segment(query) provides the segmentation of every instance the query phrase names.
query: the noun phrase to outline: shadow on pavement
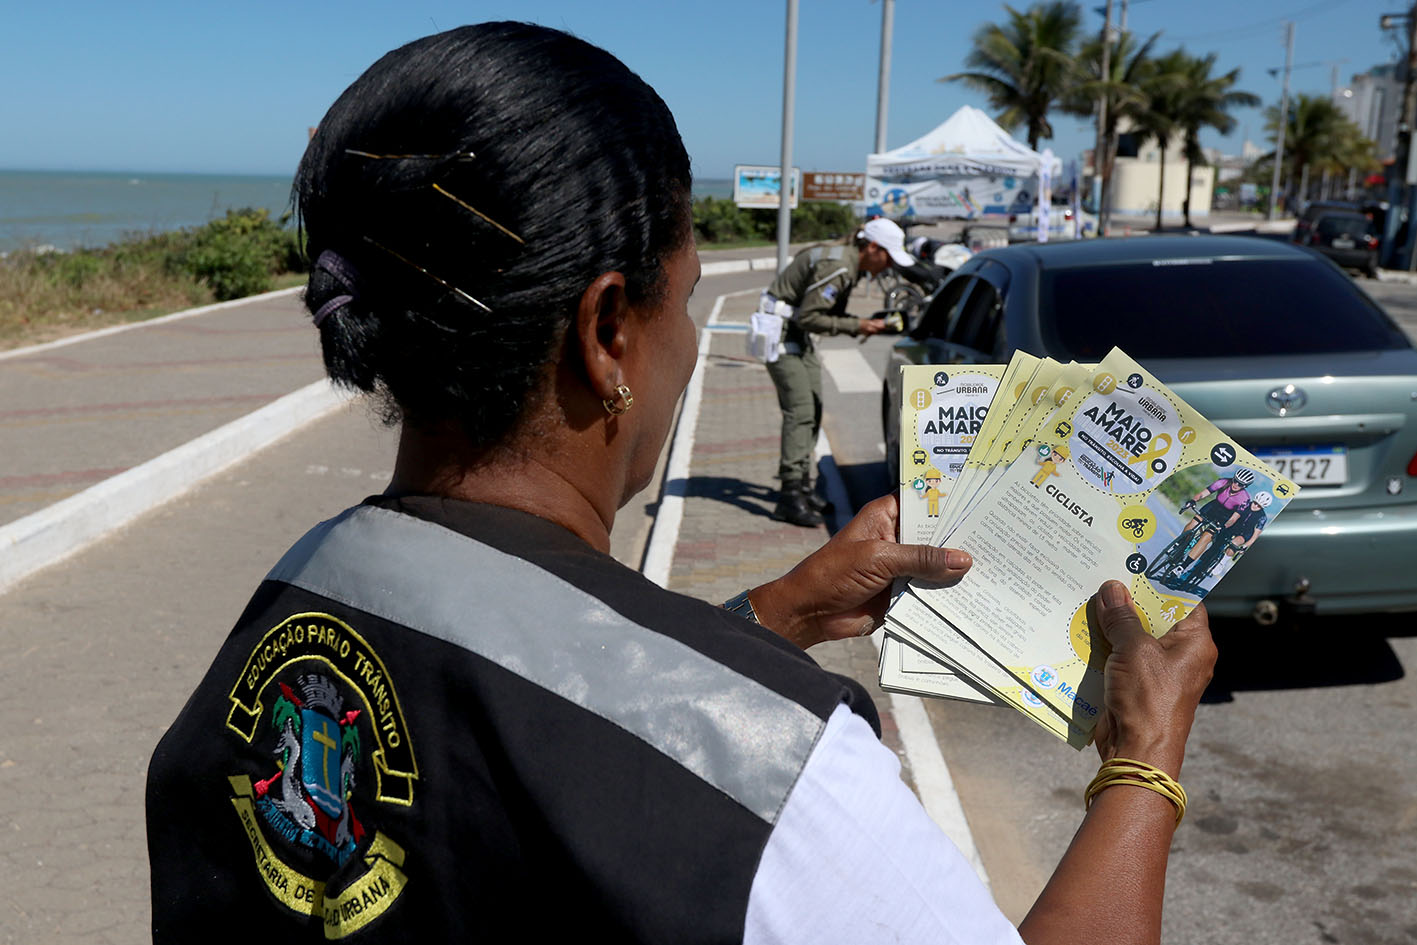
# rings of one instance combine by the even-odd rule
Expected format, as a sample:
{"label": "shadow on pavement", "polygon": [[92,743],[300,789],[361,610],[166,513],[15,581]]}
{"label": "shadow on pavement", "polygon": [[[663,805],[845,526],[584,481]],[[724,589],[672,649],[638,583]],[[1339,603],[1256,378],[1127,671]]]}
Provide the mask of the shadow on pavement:
{"label": "shadow on pavement", "polygon": [[[1262,627],[1247,619],[1212,619],[1212,629],[1220,655],[1214,677],[1202,701],[1208,703],[1230,702],[1235,691],[1259,691],[1383,683],[1403,678],[1405,671],[1398,657],[1386,639],[1380,625],[1370,621],[1391,622],[1389,617],[1331,617],[1317,618],[1303,625]],[[1343,640],[1343,646],[1332,646],[1334,640]]]}
{"label": "shadow on pavement", "polygon": [[769,518],[778,498],[778,491],[775,485],[748,482],[731,477],[692,476],[686,482],[686,497],[704,498],[723,502],[755,515]]}
{"label": "shadow on pavement", "polygon": [[875,462],[846,465],[838,465],[838,470],[845,484],[853,509],[859,509],[869,502],[894,490],[897,485],[889,481],[884,460]]}

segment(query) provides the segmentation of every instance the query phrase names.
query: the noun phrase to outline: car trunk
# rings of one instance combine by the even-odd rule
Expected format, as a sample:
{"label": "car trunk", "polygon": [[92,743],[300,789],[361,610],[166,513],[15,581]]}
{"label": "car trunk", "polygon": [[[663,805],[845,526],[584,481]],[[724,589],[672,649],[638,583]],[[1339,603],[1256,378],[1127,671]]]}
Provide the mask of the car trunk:
{"label": "car trunk", "polygon": [[[1402,350],[1246,359],[1231,370],[1217,370],[1217,361],[1152,360],[1145,363],[1149,370],[1245,448],[1274,464],[1276,456],[1287,465],[1285,473],[1305,487],[1296,501],[1300,506],[1317,502],[1329,509],[1387,506],[1417,502],[1417,489],[1408,471],[1417,451],[1417,352]],[[1308,477],[1327,479],[1326,483],[1304,484]]]}

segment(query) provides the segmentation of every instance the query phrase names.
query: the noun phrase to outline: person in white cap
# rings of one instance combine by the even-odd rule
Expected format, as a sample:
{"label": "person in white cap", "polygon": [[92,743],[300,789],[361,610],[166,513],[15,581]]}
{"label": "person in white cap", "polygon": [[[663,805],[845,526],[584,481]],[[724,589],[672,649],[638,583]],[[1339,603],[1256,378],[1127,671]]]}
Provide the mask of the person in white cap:
{"label": "person in white cap", "polygon": [[762,294],[762,312],[782,311],[779,302],[789,308],[777,357],[767,364],[782,409],[782,424],[779,475],[783,486],[772,518],[805,527],[821,526],[826,502],[811,489],[811,456],[821,423],[822,402],[820,362],[814,351],[811,334],[874,335],[886,329],[885,320],[845,315],[849,294],[863,273],[878,274],[890,266],[909,267],[916,261],[905,251],[903,230],[891,220],[873,219],[866,223],[850,245],[813,247],[798,254]]}

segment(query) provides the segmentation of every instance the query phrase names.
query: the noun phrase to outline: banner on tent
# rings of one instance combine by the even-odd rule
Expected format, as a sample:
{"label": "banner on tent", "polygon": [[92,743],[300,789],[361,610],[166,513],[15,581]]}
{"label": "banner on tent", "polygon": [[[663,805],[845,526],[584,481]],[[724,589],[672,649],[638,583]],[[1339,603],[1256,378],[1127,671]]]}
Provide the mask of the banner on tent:
{"label": "banner on tent", "polygon": [[893,218],[976,218],[982,216],[1029,212],[1035,199],[1037,178],[1012,175],[958,175],[907,183],[896,182],[870,177],[866,179],[865,198],[867,216],[878,215]]}

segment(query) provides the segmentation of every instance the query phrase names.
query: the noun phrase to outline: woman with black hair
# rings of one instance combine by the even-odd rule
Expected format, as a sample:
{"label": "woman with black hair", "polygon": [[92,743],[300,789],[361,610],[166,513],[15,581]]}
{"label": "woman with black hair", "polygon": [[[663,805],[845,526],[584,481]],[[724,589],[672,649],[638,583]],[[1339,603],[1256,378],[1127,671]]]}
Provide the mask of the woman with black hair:
{"label": "woman with black hair", "polygon": [[[402,433],[389,489],[311,530],[272,569],[151,759],[147,798],[155,941],[608,939],[613,941],[1020,940],[971,871],[901,781],[867,693],[853,681],[824,673],[799,648],[868,631],[880,621],[891,582],[908,575],[949,584],[970,565],[959,551],[894,544],[895,501],[879,500],[793,571],[718,608],[662,590],[607,555],[614,513],[649,481],[696,357],[687,300],[699,273],[689,227],[690,166],[668,109],[648,86],[607,53],[563,33],[524,24],[492,23],[430,36],[387,54],[345,92],[323,120],[301,164],[295,189],[314,267],[306,297],[332,379],[379,397]],[[1021,930],[1029,942],[1156,939],[1175,801],[1155,789],[1100,791],[1069,853]],[[1111,582],[1095,601],[1095,619],[1113,645],[1099,746],[1178,774],[1187,731],[1214,656],[1202,611],[1156,642],[1142,630],[1121,584]]]}

